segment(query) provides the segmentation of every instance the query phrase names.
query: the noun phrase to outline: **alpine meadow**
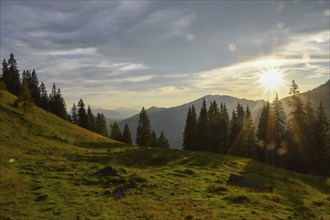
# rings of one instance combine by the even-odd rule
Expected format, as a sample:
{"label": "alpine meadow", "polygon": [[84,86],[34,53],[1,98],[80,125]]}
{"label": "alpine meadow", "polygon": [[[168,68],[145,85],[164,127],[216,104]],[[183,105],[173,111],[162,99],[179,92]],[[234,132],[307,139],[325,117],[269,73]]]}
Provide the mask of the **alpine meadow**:
{"label": "alpine meadow", "polygon": [[2,61],[2,71],[0,75],[0,220],[38,219],[159,220],[217,220],[221,219],[268,220],[281,220],[330,219],[330,28],[330,5],[328,1],[156,1],[100,1],[13,1],[5,0],[0,2],[0,49]]}

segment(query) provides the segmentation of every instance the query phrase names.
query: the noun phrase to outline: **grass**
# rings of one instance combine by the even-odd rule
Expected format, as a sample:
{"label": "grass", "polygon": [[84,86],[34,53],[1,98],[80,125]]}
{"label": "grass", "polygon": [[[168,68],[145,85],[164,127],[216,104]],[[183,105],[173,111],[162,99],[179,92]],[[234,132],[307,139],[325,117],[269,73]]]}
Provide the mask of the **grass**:
{"label": "grass", "polygon": [[[0,219],[197,219],[329,219],[330,196],[329,192],[330,182],[329,178],[305,175],[268,166],[243,158],[227,156],[203,152],[189,152],[128,146],[93,133],[73,125],[36,107],[29,110],[26,116],[22,116],[21,112],[11,106],[15,97],[5,92],[0,103],[0,147],[1,151],[0,162]],[[238,174],[254,181],[274,186],[274,193],[256,193],[246,188],[227,185],[226,182],[230,174]],[[112,176],[100,176],[95,173],[106,166],[112,166],[117,170],[117,174]],[[126,189],[126,196],[117,200],[110,195],[119,185]]]}

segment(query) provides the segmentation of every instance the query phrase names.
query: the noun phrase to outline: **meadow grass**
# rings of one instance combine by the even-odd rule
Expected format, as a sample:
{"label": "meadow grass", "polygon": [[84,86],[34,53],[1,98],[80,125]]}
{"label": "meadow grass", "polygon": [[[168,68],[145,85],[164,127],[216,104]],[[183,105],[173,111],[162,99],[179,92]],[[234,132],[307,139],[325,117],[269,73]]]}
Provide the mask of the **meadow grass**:
{"label": "meadow grass", "polygon": [[[32,107],[24,117],[19,110],[12,107],[15,97],[4,91],[0,104],[1,148],[0,167],[0,219],[144,219],[306,219],[329,219],[330,198],[329,193],[330,181],[327,177],[310,176],[267,166],[249,159],[203,152],[191,152],[131,146],[120,143],[73,125],[37,107]],[[273,185],[274,189],[273,193],[257,193],[248,188],[227,185],[229,174],[237,174],[254,181],[264,184]],[[111,166],[117,170],[117,175],[105,176],[96,175],[97,171],[107,166]],[[120,185],[127,190],[124,198],[115,199],[110,195]]]}

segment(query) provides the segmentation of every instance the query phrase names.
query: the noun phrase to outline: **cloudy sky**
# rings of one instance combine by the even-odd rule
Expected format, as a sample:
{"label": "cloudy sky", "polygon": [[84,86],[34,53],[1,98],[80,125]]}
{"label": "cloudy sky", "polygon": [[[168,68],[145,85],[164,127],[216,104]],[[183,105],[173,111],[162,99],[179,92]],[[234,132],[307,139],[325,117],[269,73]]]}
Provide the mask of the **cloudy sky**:
{"label": "cloudy sky", "polygon": [[270,68],[277,69],[283,76],[283,83],[277,90],[280,97],[287,96],[291,80],[296,80],[302,91],[315,88],[329,79],[329,22],[330,16],[329,1],[297,1],[134,1],[1,1],[1,59],[8,58],[10,53],[14,53],[20,70],[29,69],[36,69],[40,81],[44,81],[49,90],[53,81],[61,90],[68,106],[82,98],[88,104],[105,108],[153,106],[166,107],[174,106],[188,102],[208,94],[229,95],[243,98],[273,100],[274,91],[268,90],[259,81],[260,76]]}

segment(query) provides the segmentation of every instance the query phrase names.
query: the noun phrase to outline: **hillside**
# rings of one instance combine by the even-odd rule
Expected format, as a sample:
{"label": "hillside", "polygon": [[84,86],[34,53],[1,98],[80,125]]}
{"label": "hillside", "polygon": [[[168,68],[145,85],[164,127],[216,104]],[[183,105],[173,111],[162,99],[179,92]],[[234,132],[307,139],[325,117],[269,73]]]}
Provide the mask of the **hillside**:
{"label": "hillside", "polygon": [[[259,117],[260,111],[265,102],[261,100],[257,101],[235,98],[236,97],[213,95],[208,95],[201,98],[191,102],[176,107],[168,108],[158,108],[154,107],[147,109],[148,116],[152,127],[155,131],[158,136],[162,130],[164,132],[166,137],[168,138],[171,148],[180,149],[182,148],[183,134],[185,124],[188,110],[190,106],[194,105],[198,114],[201,107],[204,97],[208,106],[214,100],[220,105],[221,102],[226,104],[228,110],[229,116],[236,106],[239,101],[244,107],[249,106],[256,124]],[[133,139],[134,139],[138,123],[139,113],[129,118],[119,122],[119,126],[123,129],[126,123],[130,127]]]}
{"label": "hillside", "polygon": [[[330,178],[309,176],[267,166],[247,159],[202,152],[185,152],[177,150],[166,150],[126,146],[73,125],[36,107],[32,108],[24,118],[16,109],[11,107],[15,97],[5,92],[0,103],[0,156],[0,219],[171,219],[327,219],[330,200],[329,194]],[[230,174],[238,174],[250,180],[273,186],[274,191],[269,193],[254,192],[249,188],[244,188],[226,184]],[[121,185],[126,191],[126,197],[116,199],[112,197],[113,193]],[[116,169],[109,170],[109,165]]]}

